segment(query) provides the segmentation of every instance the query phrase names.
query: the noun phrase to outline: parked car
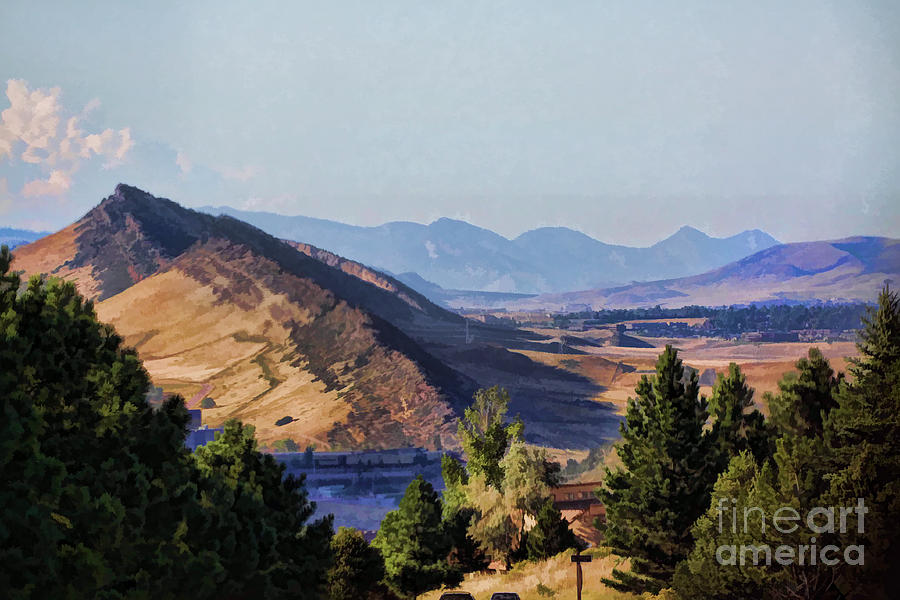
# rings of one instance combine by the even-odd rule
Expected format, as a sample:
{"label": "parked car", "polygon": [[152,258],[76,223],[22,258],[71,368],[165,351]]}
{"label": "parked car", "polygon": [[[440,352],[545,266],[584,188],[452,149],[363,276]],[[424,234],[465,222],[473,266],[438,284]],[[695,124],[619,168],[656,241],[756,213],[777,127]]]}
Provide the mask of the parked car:
{"label": "parked car", "polygon": [[517,593],[507,592],[496,592],[491,595],[491,600],[520,600],[520,599]]}
{"label": "parked car", "polygon": [[456,592],[445,592],[440,596],[440,600],[475,600],[471,593],[466,592],[458,591]]}

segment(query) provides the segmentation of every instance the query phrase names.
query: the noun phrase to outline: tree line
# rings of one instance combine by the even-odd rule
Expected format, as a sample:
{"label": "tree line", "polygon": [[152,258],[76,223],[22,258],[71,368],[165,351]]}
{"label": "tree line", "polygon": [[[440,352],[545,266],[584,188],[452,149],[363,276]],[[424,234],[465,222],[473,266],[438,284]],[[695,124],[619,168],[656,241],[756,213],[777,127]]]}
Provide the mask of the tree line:
{"label": "tree line", "polygon": [[737,334],[754,331],[782,331],[820,329],[843,330],[857,329],[869,306],[863,303],[831,304],[833,303],[807,305],[795,304],[712,307],[692,305],[678,308],[663,308],[659,306],[647,308],[619,309],[608,309],[554,316],[554,321],[557,326],[567,325],[571,319],[586,319],[590,323],[599,325],[619,323],[625,321],[649,319],[708,318],[708,330],[715,332]]}
{"label": "tree line", "polygon": [[98,322],[91,303],[83,301],[71,283],[34,277],[23,287],[18,275],[10,271],[11,255],[6,247],[0,249],[0,383],[3,416],[0,422],[0,584],[4,598],[61,599],[232,598],[319,598],[331,561],[331,518],[312,520],[314,506],[309,502],[301,480],[283,476],[284,469],[271,456],[259,453],[252,428],[230,420],[216,440],[191,453],[184,444],[189,416],[180,397],[169,398],[156,410],[146,402],[150,381],[137,356],[110,327]]}
{"label": "tree line", "polygon": [[[619,590],[654,594],[668,588],[680,598],[775,599],[804,598],[900,598],[900,580],[890,570],[900,555],[900,297],[885,287],[877,304],[863,319],[858,358],[850,360],[850,377],[835,373],[827,360],[813,347],[780,382],[777,394],[767,394],[768,418],[753,407],[753,394],[737,364],[719,376],[709,401],[700,395],[695,371],[687,375],[676,350],[668,346],[657,361],[655,377],[643,377],[629,403],[618,449],[624,467],[607,470],[600,497],[607,507],[606,540],[620,556],[630,558],[630,569],[615,569],[606,583]],[[755,558],[778,552],[774,559]],[[798,527],[783,526],[786,518]]]}

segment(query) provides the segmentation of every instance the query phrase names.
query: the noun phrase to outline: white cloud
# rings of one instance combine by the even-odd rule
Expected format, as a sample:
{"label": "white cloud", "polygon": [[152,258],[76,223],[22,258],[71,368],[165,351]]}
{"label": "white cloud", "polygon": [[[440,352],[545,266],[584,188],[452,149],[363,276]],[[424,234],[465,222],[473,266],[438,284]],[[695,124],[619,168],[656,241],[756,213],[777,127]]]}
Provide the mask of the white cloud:
{"label": "white cloud", "polygon": [[[26,182],[21,193],[26,197],[63,195],[71,186],[73,176],[85,162],[97,157],[104,159],[103,168],[112,168],[122,163],[134,144],[129,127],[118,130],[107,129],[99,133],[87,133],[79,128],[79,120],[98,107],[101,102],[97,99],[91,100],[84,108],[80,116],[65,117],[65,111],[60,102],[61,88],[29,90],[27,82],[20,80],[8,80],[6,94],[11,106],[0,113],[0,160],[8,157],[11,162],[17,158],[23,162],[40,166],[47,177]],[[60,127],[65,118],[65,128]]]}
{"label": "white cloud", "polygon": [[99,98],[94,98],[88,102],[88,103],[84,108],[82,112],[82,116],[85,116],[92,112],[101,106],[101,102]]}
{"label": "white cloud", "polygon": [[190,173],[193,168],[193,162],[184,152],[179,150],[176,157],[176,164],[179,168],[182,174]]}
{"label": "white cloud", "polygon": [[42,154],[46,154],[52,141],[56,136],[60,121],[59,88],[54,88],[48,91],[36,90],[29,92],[26,82],[19,80],[8,80],[6,93],[11,105],[0,114],[0,137],[5,141],[3,148],[6,154],[13,155],[13,149],[17,142],[24,142],[25,148],[22,154],[22,159],[31,163],[40,163]]}
{"label": "white cloud", "polygon": [[46,180],[40,179],[27,182],[23,188],[22,193],[25,197],[46,196],[59,196],[65,193],[71,187],[71,179],[69,175],[63,171],[54,169]]}
{"label": "white cloud", "polygon": [[438,258],[438,254],[435,249],[437,248],[435,244],[428,239],[425,243],[425,247],[428,253],[429,258],[434,259]]}

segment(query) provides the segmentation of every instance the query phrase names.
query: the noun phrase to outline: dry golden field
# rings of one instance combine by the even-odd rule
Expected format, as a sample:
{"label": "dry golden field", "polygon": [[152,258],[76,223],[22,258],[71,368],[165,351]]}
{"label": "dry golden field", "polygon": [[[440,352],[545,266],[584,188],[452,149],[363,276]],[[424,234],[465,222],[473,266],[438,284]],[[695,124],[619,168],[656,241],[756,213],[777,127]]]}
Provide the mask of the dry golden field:
{"label": "dry golden field", "polygon": [[[653,348],[637,348],[605,345],[599,346],[577,346],[577,350],[583,354],[565,354],[529,351],[521,352],[535,361],[579,374],[593,381],[600,389],[595,395],[595,401],[613,404],[619,413],[623,415],[627,398],[634,395],[634,389],[643,374],[651,375],[658,356],[667,343],[679,348],[684,364],[702,372],[712,368],[718,373],[723,373],[731,362],[737,363],[745,374],[749,384],[756,391],[755,400],[762,411],[767,411],[763,396],[765,392],[777,393],[778,382],[786,372],[793,370],[796,361],[807,354],[811,347],[817,347],[830,362],[835,371],[847,371],[847,358],[858,354],[853,342],[785,343],[747,343],[711,338],[683,338],[673,339],[640,337],[639,339],[653,344]],[[609,333],[601,331],[595,336],[593,332],[573,334],[584,339],[605,341]],[[701,393],[708,396],[712,393],[712,385],[701,385]],[[537,330],[547,334],[554,330]]]}
{"label": "dry golden field", "polygon": [[[468,576],[457,589],[471,593],[476,600],[488,600],[494,592],[516,592],[522,600],[573,600],[576,595],[575,581],[576,577],[575,566],[571,561],[572,550],[544,561],[538,562],[524,562],[516,564],[511,571],[505,574],[475,574]],[[622,559],[610,555],[607,548],[594,548],[584,552],[592,556],[592,562],[583,564],[583,600],[624,600],[640,598],[639,596],[618,592],[606,587],[600,579],[610,576],[613,567],[627,568],[627,561],[620,565],[616,564]],[[436,590],[420,596],[420,600],[438,600],[442,591]]]}

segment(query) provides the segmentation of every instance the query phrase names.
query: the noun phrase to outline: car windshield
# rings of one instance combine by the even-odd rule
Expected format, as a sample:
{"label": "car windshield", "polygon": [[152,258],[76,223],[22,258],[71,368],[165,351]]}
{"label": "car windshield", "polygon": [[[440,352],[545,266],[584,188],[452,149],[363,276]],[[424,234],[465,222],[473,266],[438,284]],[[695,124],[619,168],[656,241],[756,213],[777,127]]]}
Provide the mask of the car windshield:
{"label": "car windshield", "polygon": [[496,593],[492,595],[491,600],[519,600],[519,596],[515,593]]}
{"label": "car windshield", "polygon": [[470,594],[466,593],[447,593],[441,595],[440,600],[475,600]]}

